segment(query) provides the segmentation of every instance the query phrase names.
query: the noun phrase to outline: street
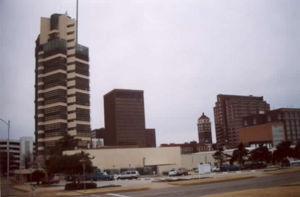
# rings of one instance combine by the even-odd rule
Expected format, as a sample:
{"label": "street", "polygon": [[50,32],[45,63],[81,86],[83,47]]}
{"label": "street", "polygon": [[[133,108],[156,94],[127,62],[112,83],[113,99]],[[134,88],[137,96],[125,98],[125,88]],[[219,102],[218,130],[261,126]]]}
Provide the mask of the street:
{"label": "street", "polygon": [[249,189],[271,187],[278,186],[289,183],[293,182],[300,181],[300,172],[295,172],[293,173],[281,174],[265,176],[247,179],[240,180],[206,184],[185,186],[181,186],[169,188],[159,189],[146,190],[134,192],[113,193],[101,194],[85,195],[85,197],[110,197],[114,196],[119,197],[163,197],[198,197],[202,195],[235,191]]}

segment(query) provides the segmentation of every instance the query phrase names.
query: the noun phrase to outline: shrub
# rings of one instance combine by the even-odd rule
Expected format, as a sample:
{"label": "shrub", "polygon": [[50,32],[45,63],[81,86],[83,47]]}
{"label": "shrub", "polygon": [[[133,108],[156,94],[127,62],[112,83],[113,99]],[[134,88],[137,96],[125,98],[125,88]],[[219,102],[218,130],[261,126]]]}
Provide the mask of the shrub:
{"label": "shrub", "polygon": [[[77,190],[84,189],[84,183],[69,183],[65,185],[65,190]],[[97,184],[95,183],[85,183],[86,189],[90,189],[97,188]]]}

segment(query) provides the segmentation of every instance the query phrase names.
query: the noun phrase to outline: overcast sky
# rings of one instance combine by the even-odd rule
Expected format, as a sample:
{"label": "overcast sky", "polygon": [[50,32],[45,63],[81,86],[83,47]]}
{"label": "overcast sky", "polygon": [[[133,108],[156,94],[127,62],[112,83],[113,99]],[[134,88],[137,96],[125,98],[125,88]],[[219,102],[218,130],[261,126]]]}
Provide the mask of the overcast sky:
{"label": "overcast sky", "polygon": [[[211,120],[214,141],[215,137],[213,110],[217,94],[230,94],[263,96],[273,109],[281,107],[300,107],[300,1],[282,0],[242,0],[227,1],[199,0],[138,0],[134,1],[122,0],[79,0],[79,43],[89,47],[90,55],[91,123],[92,129],[104,127],[103,95],[115,88],[137,89],[144,90],[146,128],[156,128],[157,144],[174,142],[181,143],[198,139],[196,122],[203,111]],[[34,74],[35,64],[34,55],[35,41],[40,31],[40,17],[49,17],[54,13],[68,13],[73,19],[75,15],[75,0],[0,0],[0,119],[11,120],[11,137],[34,136]],[[0,138],[6,138],[6,126],[0,122]]]}

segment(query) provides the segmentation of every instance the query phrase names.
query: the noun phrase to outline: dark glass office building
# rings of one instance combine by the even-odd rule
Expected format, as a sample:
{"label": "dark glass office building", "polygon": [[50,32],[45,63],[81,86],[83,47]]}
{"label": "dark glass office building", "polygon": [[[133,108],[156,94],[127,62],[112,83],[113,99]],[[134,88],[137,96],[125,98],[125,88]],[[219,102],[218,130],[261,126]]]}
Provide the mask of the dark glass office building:
{"label": "dark glass office building", "polygon": [[156,145],[155,140],[155,130],[153,129],[149,130],[145,129],[145,123],[144,100],[143,91],[139,90],[115,89],[105,95],[104,96],[105,127],[107,134],[104,140],[104,144],[110,146],[129,146],[148,147],[152,147]]}

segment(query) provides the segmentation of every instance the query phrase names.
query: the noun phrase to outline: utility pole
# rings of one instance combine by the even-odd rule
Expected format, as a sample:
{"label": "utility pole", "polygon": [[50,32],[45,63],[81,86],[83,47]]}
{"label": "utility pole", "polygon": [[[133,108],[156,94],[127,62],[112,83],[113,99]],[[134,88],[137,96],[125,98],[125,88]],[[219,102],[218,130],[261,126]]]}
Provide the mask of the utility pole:
{"label": "utility pole", "polygon": [[9,196],[9,167],[10,163],[9,159],[10,161],[9,157],[9,153],[10,149],[9,151],[10,143],[10,120],[8,120],[8,125],[7,123],[8,127],[8,133],[7,148],[7,196]]}
{"label": "utility pole", "polygon": [[85,174],[86,164],[87,160],[85,158],[81,158],[83,159],[80,159],[80,163],[82,163],[83,170],[84,184],[84,192],[86,189],[86,178]]}

